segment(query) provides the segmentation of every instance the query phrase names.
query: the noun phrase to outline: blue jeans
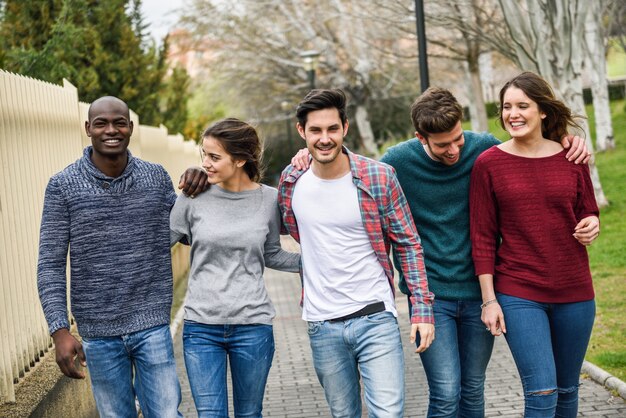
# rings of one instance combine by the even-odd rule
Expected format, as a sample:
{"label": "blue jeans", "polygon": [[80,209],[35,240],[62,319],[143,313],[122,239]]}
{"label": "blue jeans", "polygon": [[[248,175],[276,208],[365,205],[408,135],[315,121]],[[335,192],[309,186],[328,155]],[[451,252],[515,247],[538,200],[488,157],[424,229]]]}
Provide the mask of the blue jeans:
{"label": "blue jeans", "polygon": [[262,417],[263,398],[267,379],[275,351],[273,329],[271,325],[254,324],[250,325],[208,325],[185,320],[183,335],[184,358],[193,398],[199,417],[228,417],[227,368],[227,359],[229,362],[233,387],[233,402],[235,417]]}
{"label": "blue jeans", "polygon": [[[484,385],[487,366],[493,349],[494,337],[486,331],[481,319],[481,301],[452,301],[435,299],[433,307],[435,322],[435,340],[427,350],[420,355],[429,385],[429,398],[428,417],[484,417]],[[409,298],[409,313],[411,313],[411,303]],[[416,343],[419,347],[419,333]]]}
{"label": "blue jeans", "polygon": [[326,398],[334,418],[344,417],[349,418],[361,417],[360,376],[362,377],[365,394],[365,400],[370,418],[402,417],[404,406],[404,360],[399,328],[395,317],[389,312],[382,312],[361,317],[338,322],[320,321],[307,323],[314,366],[319,380],[324,389]]}
{"label": "blue jeans", "polygon": [[155,327],[116,337],[84,338],[82,342],[86,358],[94,396],[100,416],[116,418],[137,417],[135,397],[137,397],[143,414],[146,418],[157,417],[183,417],[177,410],[181,400],[181,391],[177,375],[171,334],[168,324]]}
{"label": "blue jeans", "polygon": [[498,293],[497,298],[502,308],[507,330],[506,339],[513,356],[522,381],[525,400],[525,418],[541,417],[576,417],[578,406],[578,392],[580,372],[590,337],[595,316],[595,304],[594,300],[572,303],[541,303]]}

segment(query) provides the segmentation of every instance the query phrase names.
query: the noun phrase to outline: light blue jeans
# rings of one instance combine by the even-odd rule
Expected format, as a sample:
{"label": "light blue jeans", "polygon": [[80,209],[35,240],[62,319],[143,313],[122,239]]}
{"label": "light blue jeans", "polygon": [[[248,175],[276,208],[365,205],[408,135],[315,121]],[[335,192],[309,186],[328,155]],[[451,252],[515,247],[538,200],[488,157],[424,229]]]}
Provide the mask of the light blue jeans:
{"label": "light blue jeans", "polygon": [[507,330],[505,336],[521,378],[525,396],[525,418],[555,417],[573,418],[577,416],[580,372],[590,337],[595,316],[595,300],[572,303],[541,303],[498,293],[497,298],[503,312]]}
{"label": "light blue jeans", "polygon": [[[435,322],[435,340],[427,350],[420,355],[429,385],[429,398],[428,417],[453,417],[480,418],[484,417],[484,385],[486,374],[486,369],[492,353],[494,338],[481,321],[481,301],[452,301],[436,299],[433,306]],[[419,333],[415,344],[419,346]],[[411,304],[409,298],[409,314],[411,311]]]}
{"label": "light blue jeans", "polygon": [[193,398],[199,418],[228,418],[227,361],[230,367],[233,386],[233,402],[235,418],[243,417],[258,418],[262,417],[263,398],[267,379],[271,366],[275,349],[272,325],[259,324],[245,325],[208,325],[185,320],[183,335],[184,358]]}
{"label": "light blue jeans", "polygon": [[308,323],[308,331],[315,370],[319,380],[324,390],[333,418],[352,418],[361,417],[360,377],[363,381],[366,407],[371,418],[402,418],[404,406],[404,360],[399,328],[395,317],[389,311],[337,322],[321,321]]}
{"label": "light blue jeans", "polygon": [[137,397],[143,414],[145,418],[160,417],[167,418],[182,417],[178,410],[181,399],[181,391],[177,375],[171,333],[167,324],[128,334],[114,337],[83,338],[82,344],[85,353],[94,396],[99,413],[102,418],[116,418],[137,417],[135,398]]}

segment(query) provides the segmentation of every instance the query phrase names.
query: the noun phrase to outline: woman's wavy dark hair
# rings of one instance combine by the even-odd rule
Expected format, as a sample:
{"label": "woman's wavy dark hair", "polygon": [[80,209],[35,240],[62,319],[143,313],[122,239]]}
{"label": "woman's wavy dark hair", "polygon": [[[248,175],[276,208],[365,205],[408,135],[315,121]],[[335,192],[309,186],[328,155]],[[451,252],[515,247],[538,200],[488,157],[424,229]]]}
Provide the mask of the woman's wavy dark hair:
{"label": "woman's wavy dark hair", "polygon": [[546,138],[560,143],[562,137],[568,133],[568,126],[576,127],[582,131],[582,127],[574,120],[582,116],[573,115],[571,111],[562,101],[558,100],[549,84],[540,76],[532,72],[523,72],[506,83],[499,92],[499,124],[504,129],[504,122],[502,118],[502,108],[506,91],[511,87],[515,87],[521,90],[532,100],[537,103],[540,111],[545,113],[546,117],[542,121],[542,135]]}

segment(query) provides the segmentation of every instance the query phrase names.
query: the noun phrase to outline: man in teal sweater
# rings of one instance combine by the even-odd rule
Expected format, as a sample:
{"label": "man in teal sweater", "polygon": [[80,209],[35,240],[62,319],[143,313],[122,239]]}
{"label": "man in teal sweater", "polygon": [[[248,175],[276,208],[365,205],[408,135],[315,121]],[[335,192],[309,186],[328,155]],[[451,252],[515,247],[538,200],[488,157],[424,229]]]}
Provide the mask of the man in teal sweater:
{"label": "man in teal sweater", "polygon": [[[474,274],[469,231],[469,187],[471,170],[477,157],[484,151],[500,142],[492,134],[463,131],[461,124],[463,114],[461,106],[449,91],[438,88],[429,88],[412,104],[411,111],[416,137],[390,148],[380,160],[394,167],[407,199],[413,218],[422,238],[429,288],[435,295],[434,309],[436,338],[428,350],[420,354],[429,384],[429,402],[428,417],[484,417],[484,388],[485,372],[493,347],[493,337],[481,321],[482,301],[479,283]],[[588,154],[580,138],[575,137],[568,158],[583,160]],[[408,294],[404,280],[401,276],[399,285],[402,292]],[[569,147],[569,140],[563,139],[563,147]]]}
{"label": "man in teal sweater", "polygon": [[[381,160],[395,168],[400,183],[407,197],[412,215],[423,239],[429,287],[436,297],[434,306],[436,333],[436,339],[428,350],[420,354],[429,384],[429,403],[428,416],[462,417],[484,417],[483,391],[486,368],[491,355],[494,340],[481,321],[481,295],[479,283],[474,275],[469,232],[469,188],[470,174],[476,158],[485,150],[500,142],[490,134],[462,131],[462,107],[448,90],[430,88],[414,102],[410,110],[417,137],[390,148]],[[404,279],[400,276],[400,290],[406,294]]]}
{"label": "man in teal sweater", "polygon": [[[474,273],[469,232],[469,186],[471,170],[477,157],[485,150],[500,142],[491,134],[463,131],[461,124],[463,116],[462,107],[449,91],[438,88],[429,88],[412,104],[411,111],[416,137],[390,148],[381,160],[395,168],[398,179],[407,199],[413,218],[422,238],[429,288],[435,295],[434,309],[436,338],[430,347],[420,354],[429,384],[429,417],[484,417],[484,399],[483,392],[486,368],[491,355],[493,338],[481,321],[481,295],[479,283]],[[568,159],[585,163],[589,156],[581,138],[573,137]],[[308,162],[308,154],[302,150],[291,162],[297,167],[304,167]],[[399,287],[404,294],[410,294],[401,273]],[[563,139],[563,147],[569,147],[569,140]]]}

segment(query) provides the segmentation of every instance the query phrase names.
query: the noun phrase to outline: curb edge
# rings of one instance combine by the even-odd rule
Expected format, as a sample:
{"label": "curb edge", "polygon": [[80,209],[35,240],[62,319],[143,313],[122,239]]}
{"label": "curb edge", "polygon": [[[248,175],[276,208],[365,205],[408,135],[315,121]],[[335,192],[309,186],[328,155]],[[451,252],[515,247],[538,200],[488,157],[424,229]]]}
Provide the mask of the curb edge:
{"label": "curb edge", "polygon": [[581,371],[589,376],[591,379],[609,389],[615,390],[621,398],[626,400],[626,383],[599,367],[587,361],[584,361]]}

